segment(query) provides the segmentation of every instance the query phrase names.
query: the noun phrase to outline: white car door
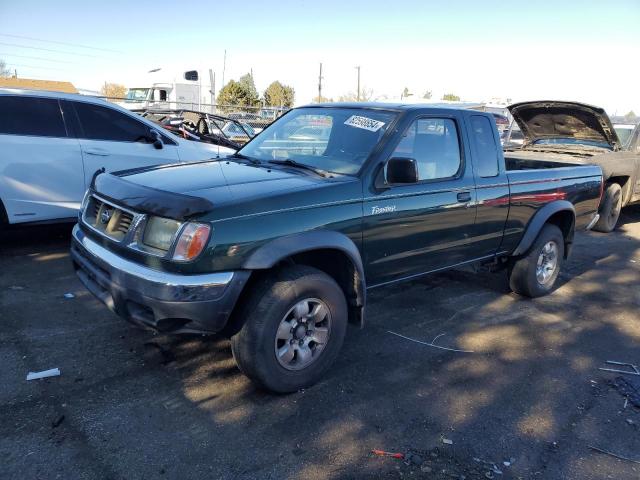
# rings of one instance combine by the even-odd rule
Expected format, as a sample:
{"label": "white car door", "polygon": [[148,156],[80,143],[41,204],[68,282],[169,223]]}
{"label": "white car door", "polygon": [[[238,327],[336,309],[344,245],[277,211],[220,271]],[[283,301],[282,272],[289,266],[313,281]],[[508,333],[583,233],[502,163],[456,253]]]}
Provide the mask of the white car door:
{"label": "white car door", "polygon": [[77,115],[77,123],[76,127],[82,151],[86,186],[88,187],[95,172],[104,167],[108,172],[161,164],[174,163],[179,161],[177,143],[164,134],[157,132],[162,140],[161,148],[154,146],[151,134],[153,129],[145,123],[135,118],[133,114],[124,113],[110,107],[87,102],[72,101],[73,106]]}
{"label": "white car door", "polygon": [[72,219],[76,217],[85,190],[82,157],[78,140],[68,135],[58,99],[26,95],[0,95],[0,200],[4,205],[9,223],[20,223],[59,219]]}

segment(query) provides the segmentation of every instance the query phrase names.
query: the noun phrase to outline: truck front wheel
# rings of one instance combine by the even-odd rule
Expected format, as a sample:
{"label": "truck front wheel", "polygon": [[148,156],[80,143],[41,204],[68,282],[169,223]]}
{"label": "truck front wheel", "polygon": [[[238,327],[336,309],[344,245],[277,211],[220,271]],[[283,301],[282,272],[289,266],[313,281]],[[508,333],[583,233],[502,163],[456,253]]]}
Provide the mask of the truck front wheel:
{"label": "truck front wheel", "polygon": [[304,265],[295,265],[274,272],[272,277],[268,277],[259,285],[242,306],[241,314],[244,321],[243,327],[231,339],[232,352],[240,370],[259,386],[278,393],[293,392],[313,384],[327,371],[337,357],[345,336],[348,318],[348,311],[345,297],[341,289],[333,279],[321,271]]}
{"label": "truck front wheel", "polygon": [[617,224],[620,214],[622,206],[622,189],[620,185],[616,183],[611,183],[606,186],[600,210],[600,218],[593,228],[595,230],[601,232],[608,233],[614,230]]}
{"label": "truck front wheel", "polygon": [[509,273],[509,280],[512,291],[521,295],[534,298],[545,295],[552,290],[559,274],[564,257],[564,240],[562,232],[556,225],[546,224],[542,229],[533,245],[527,254],[512,263]]}

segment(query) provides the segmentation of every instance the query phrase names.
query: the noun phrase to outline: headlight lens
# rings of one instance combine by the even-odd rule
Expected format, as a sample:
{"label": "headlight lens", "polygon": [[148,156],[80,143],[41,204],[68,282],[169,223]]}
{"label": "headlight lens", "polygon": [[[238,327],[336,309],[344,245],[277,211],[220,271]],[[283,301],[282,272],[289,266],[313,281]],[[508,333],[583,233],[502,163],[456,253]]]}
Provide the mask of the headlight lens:
{"label": "headlight lens", "polygon": [[159,217],[150,217],[147,221],[142,241],[146,245],[164,251],[168,251],[172,245],[172,241],[181,223],[175,220]]}
{"label": "headlight lens", "polygon": [[192,223],[187,223],[184,227],[177,241],[173,256],[173,260],[184,261],[188,261],[193,259],[201,253],[207,244],[211,232],[211,228],[208,224]]}

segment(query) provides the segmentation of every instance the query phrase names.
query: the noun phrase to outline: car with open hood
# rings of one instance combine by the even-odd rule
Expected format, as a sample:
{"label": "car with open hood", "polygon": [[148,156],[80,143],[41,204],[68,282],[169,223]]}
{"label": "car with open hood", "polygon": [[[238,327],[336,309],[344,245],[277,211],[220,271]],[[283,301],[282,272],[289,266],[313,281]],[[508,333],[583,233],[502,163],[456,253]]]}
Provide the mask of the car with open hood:
{"label": "car with open hood", "polygon": [[636,148],[629,148],[629,143],[622,144],[607,114],[602,108],[582,103],[566,101],[528,101],[514,104],[508,107],[510,112],[525,138],[521,147],[505,143],[504,157],[533,162],[539,160],[573,164],[577,163],[598,165],[602,168],[605,180],[605,188],[600,207],[600,219],[593,229],[603,232],[609,232],[615,229],[622,208],[630,204],[640,202],[640,150]]}

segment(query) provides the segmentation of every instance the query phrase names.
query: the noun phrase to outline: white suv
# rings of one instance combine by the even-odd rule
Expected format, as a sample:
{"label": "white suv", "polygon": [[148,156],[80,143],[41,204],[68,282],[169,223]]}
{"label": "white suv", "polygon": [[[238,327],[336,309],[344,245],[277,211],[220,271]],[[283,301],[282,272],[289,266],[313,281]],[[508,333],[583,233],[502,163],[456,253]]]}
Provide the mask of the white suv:
{"label": "white suv", "polygon": [[95,172],[103,167],[109,172],[153,165],[202,160],[224,157],[235,151],[231,149],[183,139],[164,130],[160,131],[157,125],[116,105],[97,98],[64,93],[13,89],[0,89],[0,226],[4,221],[11,224],[31,222],[75,220],[85,191],[89,185]]}

